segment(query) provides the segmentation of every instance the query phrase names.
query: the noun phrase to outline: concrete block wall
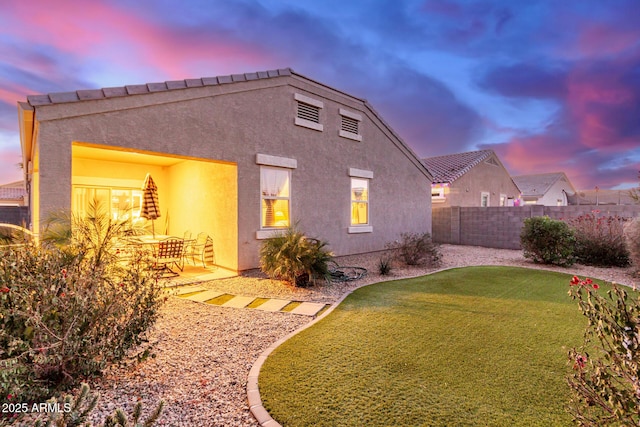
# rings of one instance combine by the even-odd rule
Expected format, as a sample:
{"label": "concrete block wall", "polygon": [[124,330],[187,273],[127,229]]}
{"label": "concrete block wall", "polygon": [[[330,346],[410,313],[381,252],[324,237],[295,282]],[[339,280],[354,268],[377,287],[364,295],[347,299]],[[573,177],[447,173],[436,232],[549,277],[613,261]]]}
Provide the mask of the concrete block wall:
{"label": "concrete block wall", "polygon": [[0,206],[0,223],[6,223],[20,226],[29,225],[30,220],[29,215],[29,206]]}
{"label": "concrete block wall", "polygon": [[573,206],[552,207],[539,205],[528,205],[517,207],[442,207],[433,209],[432,235],[435,242],[509,249],[521,249],[520,242],[520,234],[525,218],[540,216],[548,216],[553,219],[569,219],[593,212],[599,216],[615,215],[629,218],[640,217],[640,205]]}

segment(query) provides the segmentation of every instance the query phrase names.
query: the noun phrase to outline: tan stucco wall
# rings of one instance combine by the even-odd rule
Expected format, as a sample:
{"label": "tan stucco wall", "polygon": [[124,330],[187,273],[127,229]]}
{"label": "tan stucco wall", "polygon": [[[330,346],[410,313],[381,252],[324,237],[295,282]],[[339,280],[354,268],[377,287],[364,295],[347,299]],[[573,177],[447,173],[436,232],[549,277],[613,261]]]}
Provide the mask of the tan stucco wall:
{"label": "tan stucco wall", "polygon": [[[296,159],[297,167],[292,172],[291,214],[305,232],[328,241],[332,250],[339,255],[381,250],[402,232],[422,232],[431,230],[430,181],[416,164],[415,160],[364,103],[303,79],[291,77],[271,79],[135,96],[38,107],[35,118],[40,121],[40,200],[43,213],[51,209],[70,206],[71,172],[71,142],[75,141],[233,163],[237,164],[237,226],[238,270],[257,267],[260,241],[255,238],[260,226],[260,166],[256,164],[256,153]],[[350,167],[374,172],[370,187],[371,233],[349,234],[350,210]],[[295,92],[325,102],[321,112],[322,132],[294,125],[296,107]],[[340,123],[339,107],[362,115],[362,143],[337,136]],[[223,174],[228,185],[232,186],[230,175]]]}
{"label": "tan stucco wall", "polygon": [[[481,206],[481,196],[482,192],[490,193],[489,206],[500,206],[500,195],[503,194],[514,199],[518,199],[520,194],[519,190],[504,167],[489,164],[484,160],[450,185],[449,194],[444,203],[434,204],[434,207],[464,206],[466,207]],[[493,155],[494,160],[499,161]]]}

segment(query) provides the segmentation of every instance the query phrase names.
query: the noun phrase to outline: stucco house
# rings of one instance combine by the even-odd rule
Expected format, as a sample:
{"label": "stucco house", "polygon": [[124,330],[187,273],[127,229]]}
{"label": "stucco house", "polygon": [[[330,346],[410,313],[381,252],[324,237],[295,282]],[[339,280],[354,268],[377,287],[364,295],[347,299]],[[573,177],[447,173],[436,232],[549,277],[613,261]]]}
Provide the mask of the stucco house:
{"label": "stucco house", "polygon": [[518,188],[496,154],[493,150],[481,150],[427,158],[423,159],[423,161],[433,176],[432,188],[431,190],[433,207],[466,207],[513,206],[518,203],[520,192]]}
{"label": "stucco house", "polygon": [[21,143],[31,209],[32,227],[38,232],[48,214],[61,208],[82,212],[93,197],[106,200],[112,217],[127,215],[139,221],[141,190],[146,174],[150,174],[157,185],[162,216],[154,222],[156,228],[167,234],[181,236],[186,230],[209,233],[213,240],[217,265],[236,272],[258,267],[260,242],[289,225],[297,224],[306,234],[326,240],[336,256],[380,250],[402,232],[431,232],[431,175],[416,155],[366,101],[286,69],[260,72],[31,96],[18,104]]}
{"label": "stucco house", "polygon": [[535,204],[549,206],[568,206],[569,198],[577,192],[564,172],[549,173],[515,176],[512,178],[522,192],[522,197],[524,204]]}

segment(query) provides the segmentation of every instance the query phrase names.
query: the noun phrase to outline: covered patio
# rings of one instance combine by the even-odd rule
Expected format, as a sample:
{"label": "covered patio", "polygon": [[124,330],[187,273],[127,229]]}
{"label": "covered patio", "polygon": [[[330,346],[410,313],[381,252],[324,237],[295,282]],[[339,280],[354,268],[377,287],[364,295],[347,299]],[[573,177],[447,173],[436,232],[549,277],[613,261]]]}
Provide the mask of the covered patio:
{"label": "covered patio", "polygon": [[[189,265],[185,262],[185,269],[180,273],[183,278],[202,276],[213,278],[228,277],[237,273],[238,263],[237,166],[231,163],[137,151],[127,151],[117,148],[74,141],[72,145],[72,180],[71,209],[74,214],[81,215],[87,211],[90,203],[97,199],[113,220],[130,220],[133,228],[147,233],[193,239],[199,234],[204,233],[210,237],[212,246],[207,254],[205,266]],[[161,216],[152,222],[141,215],[144,181],[147,174],[151,175],[157,186]]]}

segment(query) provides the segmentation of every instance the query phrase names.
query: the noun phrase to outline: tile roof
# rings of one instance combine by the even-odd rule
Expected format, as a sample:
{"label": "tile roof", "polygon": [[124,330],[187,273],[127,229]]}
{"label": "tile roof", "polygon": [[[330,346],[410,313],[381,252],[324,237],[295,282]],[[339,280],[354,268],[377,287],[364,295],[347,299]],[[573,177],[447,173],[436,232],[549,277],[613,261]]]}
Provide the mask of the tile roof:
{"label": "tile roof", "polygon": [[31,95],[27,96],[28,103],[32,106],[37,106],[81,101],[102,99],[166,91],[183,89],[195,87],[212,86],[232,83],[292,75],[293,71],[289,68],[272,70],[250,73],[228,75],[224,76],[210,77],[134,85],[98,89],[82,90],[67,92],[53,93],[41,95]]}
{"label": "tile roof", "polygon": [[491,150],[481,150],[479,151],[474,151],[427,158],[422,159],[424,163],[433,176],[433,183],[451,183],[461,177],[482,161],[487,159],[495,153]]}
{"label": "tile roof", "polygon": [[564,178],[570,187],[573,188],[570,183],[564,172],[556,172],[552,173],[536,174],[528,175],[514,176],[512,178],[521,191],[523,197],[533,197],[535,196],[540,197],[547,193],[551,186],[561,179]]}

